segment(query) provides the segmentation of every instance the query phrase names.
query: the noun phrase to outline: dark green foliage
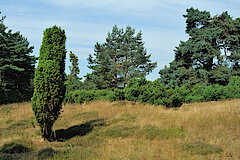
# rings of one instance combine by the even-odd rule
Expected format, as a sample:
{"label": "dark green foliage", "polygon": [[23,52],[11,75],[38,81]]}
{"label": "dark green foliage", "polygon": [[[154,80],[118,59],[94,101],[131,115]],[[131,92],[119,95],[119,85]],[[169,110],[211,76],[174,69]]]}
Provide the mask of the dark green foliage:
{"label": "dark green foliage", "polygon": [[186,41],[181,41],[180,45],[175,49],[175,57],[174,61],[170,63],[170,66],[160,70],[160,81],[168,88],[179,86],[181,86],[187,83],[192,85],[199,84],[204,84],[208,85],[212,84],[227,85],[231,76],[240,76],[239,68],[240,52],[239,46],[240,38],[239,25],[240,27],[239,19],[234,20],[226,11],[221,14],[213,17],[211,17],[209,12],[205,11],[200,11],[197,9],[191,8],[187,10],[187,14],[183,16],[186,18],[186,32],[189,36],[189,39]]}
{"label": "dark green foliage", "polygon": [[180,86],[182,87],[176,87],[175,89],[169,88],[171,89],[166,90],[165,95],[166,93],[166,97],[163,97],[163,105],[165,105],[167,107],[180,107],[185,101],[185,97],[189,94],[190,90],[185,86]]}
{"label": "dark green foliage", "polygon": [[[67,98],[69,103],[81,103],[93,101],[97,100],[110,101],[127,100],[129,101],[147,103],[157,105],[162,105],[168,107],[179,107],[185,102],[189,103],[190,102],[194,102],[215,101],[227,99],[240,98],[240,77],[236,76],[231,77],[228,85],[224,86],[217,84],[210,85],[202,84],[197,84],[193,86],[190,84],[186,84],[179,87],[172,88],[168,89],[158,80],[152,82],[145,79],[133,79],[129,81],[128,86],[124,90],[118,89],[113,90],[115,91],[109,90],[78,90],[71,92],[67,93]],[[123,104],[117,106],[123,106]],[[123,101],[122,103],[127,103]],[[116,103],[112,105],[117,105]]]}
{"label": "dark green foliage", "polygon": [[95,91],[79,90],[77,90],[73,92],[72,97],[73,98],[75,99],[73,101],[76,103],[81,103],[93,101],[95,97],[94,94]]}
{"label": "dark green foliage", "polygon": [[71,50],[70,55],[70,61],[72,64],[72,66],[69,66],[70,71],[70,75],[67,76],[66,87],[66,95],[67,93],[67,92],[81,89],[82,87],[82,82],[80,80],[82,79],[78,77],[78,75],[80,72],[80,70],[78,66],[79,62],[78,64],[78,58]]}
{"label": "dark green foliage", "polygon": [[211,101],[215,101],[223,99],[227,99],[230,98],[227,93],[227,87],[216,84],[208,86],[204,85],[196,85],[191,89],[191,93],[188,95],[186,95],[185,101],[188,102],[196,102]]}
{"label": "dark green foliage", "polygon": [[79,62],[78,64],[78,58],[74,53],[73,54],[71,50],[70,55],[70,61],[72,64],[73,65],[69,67],[71,74],[70,72],[70,76],[75,77],[77,77],[80,72],[80,70],[78,66]]}
{"label": "dark green foliage", "polygon": [[186,102],[201,102],[205,101],[204,96],[202,94],[204,90],[207,86],[203,84],[204,85],[197,84],[193,86],[190,93],[186,96],[185,101]]}
{"label": "dark green foliage", "polygon": [[150,58],[151,55],[147,55],[142,38],[142,32],[140,32],[135,35],[135,31],[132,27],[128,26],[126,30],[120,29],[115,25],[113,28],[111,33],[109,32],[105,43],[103,44],[96,43],[95,48],[95,52],[93,56],[89,55],[88,61],[89,65],[88,67],[94,71],[87,75],[85,81],[92,87],[89,89],[124,88],[127,83],[130,79],[144,77],[152,71],[156,67],[156,63],[151,63]]}
{"label": "dark green foliage", "polygon": [[32,142],[26,142],[22,140],[16,140],[16,141],[4,144],[0,149],[0,159],[3,160],[9,160],[28,159],[35,159],[44,160],[51,157],[57,153],[54,149],[48,147],[46,148],[41,149],[36,152],[34,152],[34,148],[32,146]]}
{"label": "dark green foliage", "polygon": [[116,101],[125,100],[125,90],[121,89],[116,89],[118,88],[114,89],[114,90],[112,93],[111,91],[109,95],[108,93],[108,97],[107,95],[106,100],[110,101],[113,102],[111,101]]}
{"label": "dark green foliage", "polygon": [[216,101],[220,99],[227,99],[224,97],[226,97],[224,89],[224,87],[217,84],[212,85],[208,86],[204,89],[203,94],[205,101]]}
{"label": "dark green foliage", "polygon": [[18,102],[29,101],[32,95],[33,91],[33,84],[32,82],[34,74],[36,59],[35,57],[30,55],[33,50],[33,46],[29,46],[29,42],[28,42],[27,38],[23,37],[19,32],[12,33],[12,31],[7,29],[7,27],[3,24],[4,16],[0,20],[0,98],[0,104]]}
{"label": "dark green foliage", "polygon": [[232,99],[236,98],[240,98],[240,76],[233,76],[235,77],[231,77],[231,78],[228,85],[227,86],[225,92],[226,90],[226,95],[229,97],[226,97]]}
{"label": "dark green foliage", "polygon": [[199,142],[191,142],[193,143],[188,143],[183,145],[182,148],[183,146],[183,150],[190,152],[193,154],[205,155],[210,154],[216,154],[222,152],[223,150],[219,147],[205,143]]}
{"label": "dark green foliage", "polygon": [[148,81],[144,78],[140,79],[133,79],[129,81],[127,86],[126,89],[126,100],[133,101],[137,101],[141,95],[147,87],[145,86],[149,83],[151,82],[149,81]]}
{"label": "dark green foliage", "polygon": [[55,153],[56,155],[56,151],[53,149],[49,147],[45,148],[38,150],[37,155],[38,159],[41,160],[45,160],[46,159],[54,156]]}
{"label": "dark green foliage", "polygon": [[158,80],[151,82],[152,81],[147,81],[144,79],[137,79],[130,81],[126,89],[126,99],[130,101],[135,101],[144,102],[157,105],[163,105],[167,107],[180,107],[185,100],[185,96],[189,93],[189,90],[184,86],[175,88],[175,90],[171,88],[170,89],[166,89]]}
{"label": "dark green foliage", "polygon": [[112,101],[124,100],[125,98],[125,91],[120,89],[108,90],[109,89],[103,90],[86,90],[82,89],[84,90],[79,90],[68,92],[66,96],[66,102],[71,103],[81,103],[93,101],[98,100],[109,101],[113,102]]}
{"label": "dark green foliage", "polygon": [[4,144],[0,149],[0,152],[3,153],[8,153],[12,154],[17,153],[24,153],[32,151],[32,148],[27,146],[24,144],[22,144],[18,142],[12,142]]}
{"label": "dark green foliage", "polygon": [[185,97],[185,102],[197,102],[210,101],[214,101],[228,99],[240,98],[240,90],[239,88],[240,84],[240,80],[239,76],[234,76],[232,77],[231,77],[227,86],[222,86],[217,84],[211,85],[208,86],[203,84],[201,85],[198,84],[196,85],[191,88],[191,92]]}
{"label": "dark green foliage", "polygon": [[62,106],[62,102],[64,98],[66,88],[64,83],[65,81],[65,76],[64,72],[65,68],[65,61],[66,55],[65,42],[66,40],[65,31],[60,28],[60,27],[54,26],[52,28],[48,28],[44,31],[44,35],[42,43],[40,50],[40,54],[39,63],[35,73],[34,84],[35,88],[34,90],[34,94],[32,98],[32,108],[34,112],[36,119],[40,126],[43,138],[49,139],[52,135],[52,128],[53,124],[57,119],[60,113]]}
{"label": "dark green foliage", "polygon": [[116,101],[121,100],[136,101],[141,102],[158,105],[163,105],[169,107],[180,107],[185,100],[186,95],[190,92],[189,91],[185,86],[179,87],[178,86],[175,90],[171,88],[172,89],[167,89],[157,80],[153,82],[147,80],[143,78],[144,79],[133,79],[129,81],[128,85],[125,90],[115,89],[114,91],[108,90],[78,90],[71,92],[68,93],[66,97],[68,103],[81,103],[93,101],[98,100]]}

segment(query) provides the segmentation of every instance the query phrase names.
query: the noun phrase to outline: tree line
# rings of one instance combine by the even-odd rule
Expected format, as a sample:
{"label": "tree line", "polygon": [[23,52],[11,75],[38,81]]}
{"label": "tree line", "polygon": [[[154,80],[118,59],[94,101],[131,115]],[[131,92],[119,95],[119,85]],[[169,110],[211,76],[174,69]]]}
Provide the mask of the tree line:
{"label": "tree line", "polygon": [[[198,84],[204,84],[208,85],[217,84],[225,86],[228,84],[231,77],[240,75],[240,49],[239,45],[240,35],[240,18],[233,19],[227,12],[213,16],[207,11],[201,11],[190,7],[183,16],[186,20],[186,32],[189,36],[188,41],[181,41],[179,45],[175,49],[175,58],[169,65],[159,71],[160,76],[157,80],[169,89],[179,87],[185,84],[195,85]],[[147,54],[141,31],[136,33],[135,29],[129,26],[124,29],[115,25],[110,33],[108,32],[105,42],[101,44],[97,42],[94,47],[94,53],[89,55],[88,60],[88,66],[93,72],[86,74],[84,82],[78,75],[80,71],[78,67],[78,58],[74,53],[70,52],[70,59],[72,63],[70,70],[71,74],[65,76],[67,87],[67,92],[80,89],[90,90],[115,89],[124,89],[130,80],[144,77],[157,67],[157,63],[150,60],[151,54]],[[37,58],[31,55],[34,46],[30,46],[28,40],[18,32],[14,33],[3,24],[5,17],[0,18],[0,83],[1,99],[0,104],[5,103],[18,102],[30,100],[33,93],[33,79],[35,70],[35,66]]]}
{"label": "tree line", "polygon": [[28,101],[32,97],[31,101],[33,110],[36,118],[40,126],[43,137],[49,140],[53,138],[52,128],[54,121],[58,118],[62,106],[62,102],[75,103],[79,103],[88,102],[94,100],[107,100],[111,101],[120,100],[136,101],[170,107],[178,107],[185,102],[190,102],[216,100],[223,99],[240,98],[239,89],[240,81],[239,77],[240,71],[240,66],[239,62],[240,58],[240,18],[234,19],[226,12],[212,17],[208,11],[200,11],[197,9],[191,8],[186,10],[186,32],[189,36],[188,41],[181,41],[178,47],[174,51],[176,56],[167,68],[167,66],[159,72],[160,78],[152,82],[145,79],[146,75],[156,68],[157,63],[150,60],[151,55],[147,53],[142,36],[142,32],[135,33],[135,29],[129,26],[125,29],[114,26],[111,32],[107,35],[106,42],[102,44],[96,43],[94,49],[94,55],[89,54],[88,63],[88,67],[93,71],[85,76],[84,82],[78,76],[80,70],[78,66],[78,58],[74,53],[70,52],[70,60],[72,64],[69,75],[64,74],[65,66],[65,60],[67,51],[65,46],[66,38],[65,31],[60,27],[54,26],[45,30],[40,51],[39,63],[35,70],[36,57],[29,55],[33,52],[33,47],[29,45],[29,41],[18,32],[14,33],[5,26],[3,22],[5,17],[0,18],[0,95],[1,97],[0,104],[5,103]]}

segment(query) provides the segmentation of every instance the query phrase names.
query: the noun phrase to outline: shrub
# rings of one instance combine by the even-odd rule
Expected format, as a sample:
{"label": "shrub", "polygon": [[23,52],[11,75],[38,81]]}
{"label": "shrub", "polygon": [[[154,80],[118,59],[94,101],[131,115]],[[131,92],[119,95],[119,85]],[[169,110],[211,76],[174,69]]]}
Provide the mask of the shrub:
{"label": "shrub", "polygon": [[66,55],[65,42],[66,40],[65,31],[60,28],[61,27],[54,26],[52,28],[48,28],[44,31],[44,35],[40,51],[39,63],[35,73],[34,82],[34,88],[35,86],[34,93],[32,99],[32,108],[34,112],[36,119],[40,126],[43,138],[48,139],[52,137],[52,128],[53,124],[57,119],[60,114],[60,110],[61,110],[66,88],[64,83],[65,81],[65,73],[64,75],[65,67],[65,61]]}
{"label": "shrub", "polygon": [[207,101],[216,101],[220,99],[226,99],[225,93],[224,91],[224,87],[217,84],[212,85],[208,86],[203,90],[203,92],[204,100]]}
{"label": "shrub", "polygon": [[99,97],[99,99],[104,100],[110,101],[110,102],[122,100],[125,100],[125,91],[121,89],[117,89],[117,88],[113,90],[115,91],[110,91],[109,89],[106,96],[103,96]]}
{"label": "shrub", "polygon": [[193,143],[189,143],[185,144],[182,146],[185,151],[188,151],[192,153],[193,154],[198,154],[203,155],[212,154],[219,153],[223,151],[220,147],[214,146],[206,143],[198,142],[191,142]]}
{"label": "shrub", "polygon": [[106,90],[81,90],[71,91],[66,94],[66,102],[71,103],[81,103],[93,101],[98,100],[107,101],[111,101],[125,100],[125,90],[117,89],[116,89],[113,91],[105,89]]}
{"label": "shrub", "polygon": [[139,101],[139,96],[144,92],[146,85],[147,84],[152,82],[148,81],[144,78],[140,79],[133,79],[129,81],[127,86],[126,88],[126,92],[125,94],[126,100],[133,101]]}
{"label": "shrub", "polygon": [[240,77],[232,77],[228,85],[227,86],[223,86],[216,84],[207,86],[203,84],[198,84],[194,85],[186,84],[182,86],[168,89],[158,80],[152,82],[145,79],[144,78],[140,79],[134,79],[130,80],[126,88],[124,89],[115,89],[114,91],[110,90],[99,90],[85,91],[87,90],[81,91],[81,90],[68,93],[68,102],[80,103],[87,102],[94,100],[99,100],[116,101],[125,99],[129,101],[140,102],[158,105],[163,105],[167,107],[179,107],[185,102],[197,102],[212,101],[216,101],[221,99],[240,98]]}
{"label": "shrub", "polygon": [[107,89],[103,90],[97,90],[95,91],[95,95],[94,95],[96,100],[104,100],[102,101],[108,100],[109,93],[110,95],[112,91]]}
{"label": "shrub", "polygon": [[77,90],[72,93],[72,98],[75,103],[80,103],[80,104],[85,102],[89,102],[93,100],[94,100],[94,91],[81,90]]}
{"label": "shrub", "polygon": [[27,145],[17,142],[12,142],[4,144],[0,149],[0,152],[3,153],[8,153],[12,154],[17,153],[24,153],[32,151],[32,148],[27,146]]}
{"label": "shrub", "polygon": [[231,76],[229,83],[226,87],[226,91],[228,96],[228,98],[234,99],[232,98],[240,98],[240,76],[233,76],[232,78]]}
{"label": "shrub", "polygon": [[206,87],[207,86],[202,84],[200,85],[201,84],[197,84],[195,85],[190,89],[190,93],[186,96],[185,101],[186,102],[201,102],[205,101],[203,94],[202,94],[204,90]]}
{"label": "shrub", "polygon": [[171,88],[167,90],[166,89],[165,96],[162,101],[163,105],[165,105],[167,107],[180,107],[185,101],[186,96],[189,94],[190,90],[188,90],[186,86],[180,86],[182,87],[177,87],[174,89]]}
{"label": "shrub", "polygon": [[53,156],[56,152],[55,150],[49,147],[41,149],[37,152],[38,159],[43,159],[43,160]]}

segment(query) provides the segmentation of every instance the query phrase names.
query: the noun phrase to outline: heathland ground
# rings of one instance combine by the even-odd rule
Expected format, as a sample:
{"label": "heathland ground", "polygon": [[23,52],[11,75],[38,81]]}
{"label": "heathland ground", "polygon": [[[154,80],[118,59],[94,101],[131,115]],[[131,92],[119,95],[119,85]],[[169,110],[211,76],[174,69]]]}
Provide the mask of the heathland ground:
{"label": "heathland ground", "polygon": [[[63,111],[60,118],[56,122],[53,127],[55,131],[56,140],[52,142],[48,142],[43,140],[38,126],[33,115],[30,103],[20,103],[4,105],[0,106],[0,159],[20,159],[99,159],[138,160],[163,159],[180,159],[193,160],[200,159],[204,160],[209,159],[240,159],[240,99],[234,99],[236,100],[185,104],[181,107],[176,109],[165,109],[164,107],[125,101],[113,102],[114,103],[100,101],[83,104],[67,104],[63,106]],[[11,146],[14,151],[20,153],[12,153]]]}

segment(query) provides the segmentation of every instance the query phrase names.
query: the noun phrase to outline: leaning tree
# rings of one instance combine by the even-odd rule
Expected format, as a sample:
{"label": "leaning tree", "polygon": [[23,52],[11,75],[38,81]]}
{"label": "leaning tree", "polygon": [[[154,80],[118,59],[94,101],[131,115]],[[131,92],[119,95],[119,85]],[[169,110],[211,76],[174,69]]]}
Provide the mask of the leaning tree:
{"label": "leaning tree", "polygon": [[53,137],[52,130],[53,123],[55,122],[60,114],[60,111],[62,107],[62,102],[64,98],[66,87],[64,83],[65,81],[65,73],[64,75],[66,53],[65,44],[66,40],[65,31],[59,27],[53,26],[54,27],[48,28],[44,31],[44,35],[40,51],[39,63],[35,73],[34,84],[35,89],[34,90],[34,94],[32,98],[32,108],[34,112],[36,119],[40,126],[43,138],[48,140]]}

